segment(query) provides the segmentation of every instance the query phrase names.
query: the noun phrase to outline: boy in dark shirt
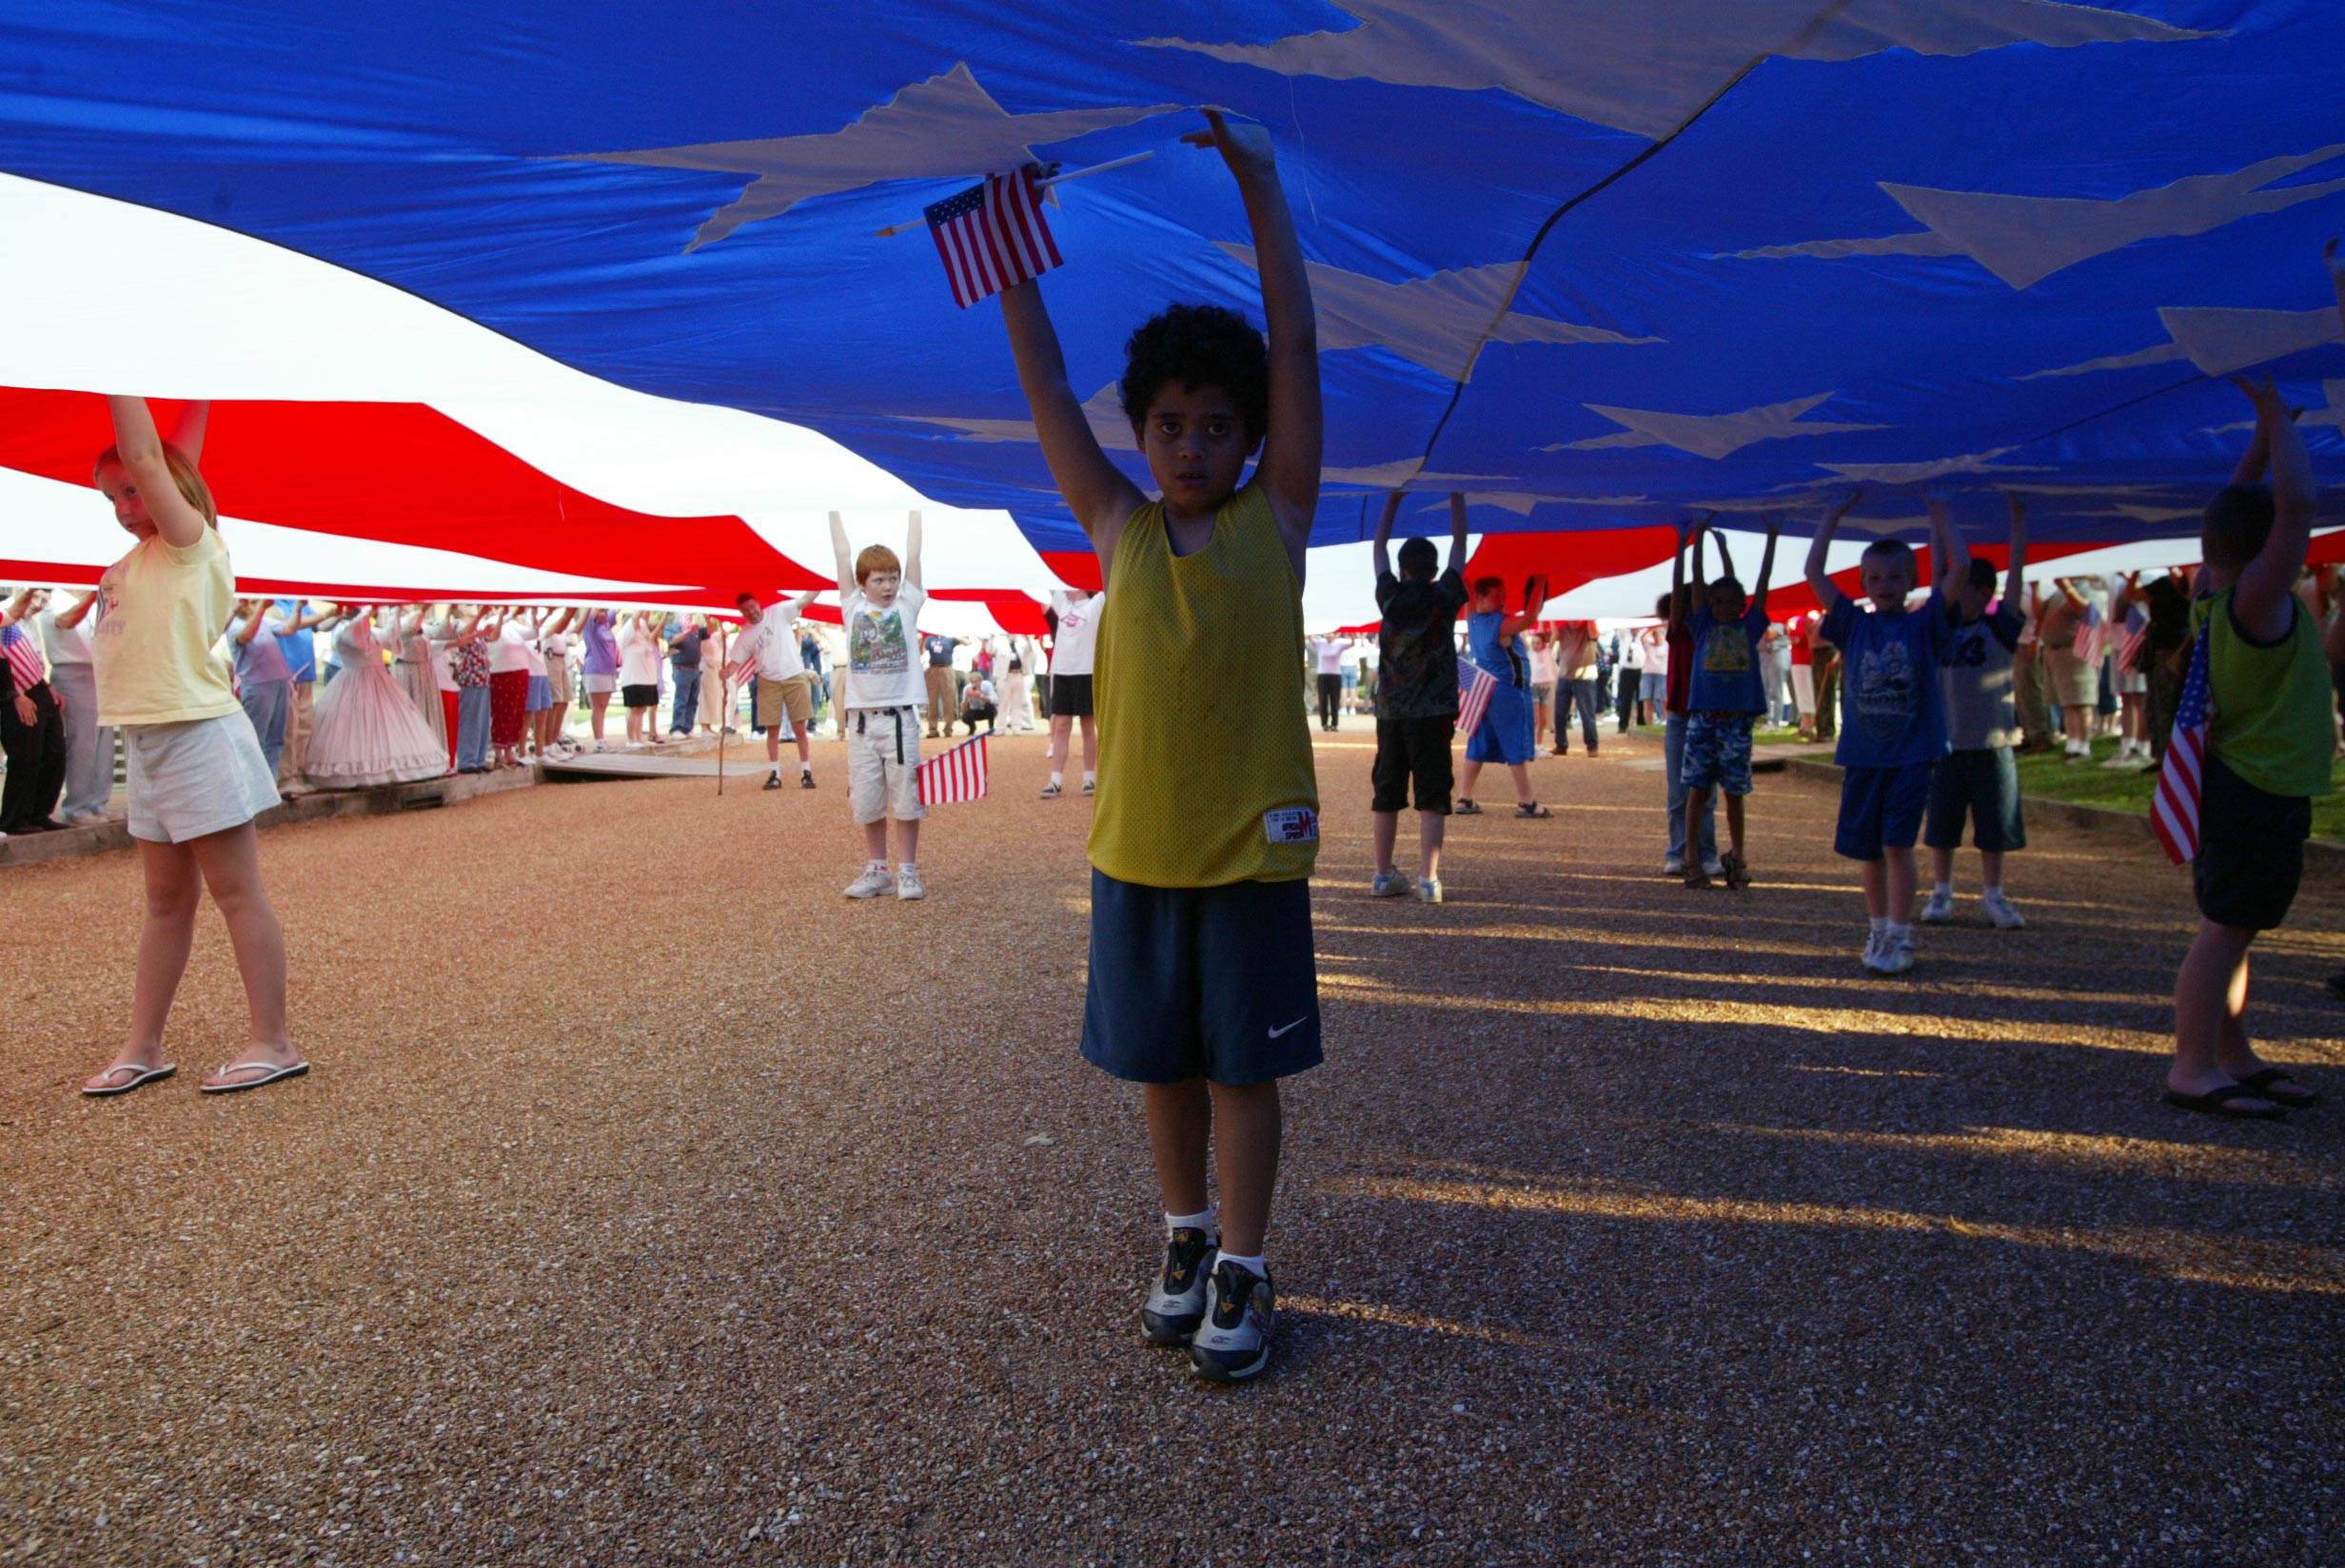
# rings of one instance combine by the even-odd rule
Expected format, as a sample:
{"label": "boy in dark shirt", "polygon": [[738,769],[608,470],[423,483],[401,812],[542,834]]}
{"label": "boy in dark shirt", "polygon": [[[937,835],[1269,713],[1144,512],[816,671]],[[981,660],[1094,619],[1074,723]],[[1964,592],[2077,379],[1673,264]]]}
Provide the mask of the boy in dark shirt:
{"label": "boy in dark shirt", "polygon": [[[1936,886],[1920,917],[1924,922],[1943,922],[1952,916],[1954,863],[1967,815],[1982,864],[1982,908],[1999,929],[2020,929],[2025,921],[2003,893],[2004,854],[2026,847],[2015,750],[2020,738],[2014,687],[2014,669],[2023,620],[2025,515],[2021,498],[2012,493],[2009,559],[2000,602],[1988,611],[1997,576],[1990,562],[1974,557],[1955,584],[1952,604],[1957,622],[1941,675],[1950,750],[1933,767],[1923,837],[1933,854]],[[1944,500],[1931,499],[1934,542],[1953,535],[1954,525]]]}
{"label": "boy in dark shirt", "polygon": [[1394,576],[1387,551],[1403,493],[1389,495],[1374,540],[1377,603],[1381,612],[1372,813],[1376,871],[1370,890],[1374,897],[1401,896],[1409,891],[1409,879],[1392,865],[1400,813],[1413,782],[1419,827],[1421,871],[1414,889],[1422,902],[1442,902],[1439,864],[1453,785],[1451,744],[1459,702],[1455,619],[1469,598],[1461,575],[1466,550],[1467,518],[1463,495],[1450,495],[1452,532],[1447,568],[1436,580],[1434,547],[1426,538],[1410,538],[1399,549],[1400,575]]}
{"label": "boy in dark shirt", "polygon": [[[1687,720],[1680,768],[1688,837],[1695,837],[1711,808],[1713,788],[1725,794],[1730,848],[1720,863],[1728,887],[1740,890],[1749,884],[1744,833],[1744,801],[1751,788],[1751,749],[1754,722],[1764,707],[1764,686],[1758,665],[1758,645],[1768,625],[1766,601],[1780,523],[1770,513],[1755,595],[1746,598],[1719,539],[1724,571],[1706,584],[1701,576],[1702,547],[1698,532],[1694,543],[1694,578],[1690,596],[1675,592],[1683,583],[1673,579],[1671,635],[1684,633],[1688,653]],[[1699,864],[1688,864],[1684,874],[1687,888],[1710,887],[1710,874]]]}

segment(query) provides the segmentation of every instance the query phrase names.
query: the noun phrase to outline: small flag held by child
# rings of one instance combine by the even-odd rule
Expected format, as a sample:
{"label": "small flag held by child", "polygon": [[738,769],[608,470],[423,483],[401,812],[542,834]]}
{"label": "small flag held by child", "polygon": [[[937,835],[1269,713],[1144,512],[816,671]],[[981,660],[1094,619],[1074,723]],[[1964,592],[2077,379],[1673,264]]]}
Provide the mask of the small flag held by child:
{"label": "small flag held by child", "polygon": [[987,735],[976,735],[919,764],[915,774],[918,797],[924,807],[980,799],[987,794],[988,767]]}
{"label": "small flag held by child", "polygon": [[2202,626],[2197,637],[2165,758],[2152,804],[2152,825],[2174,863],[2186,863],[2195,857],[2200,844],[2200,813],[2203,764],[2210,711],[2209,631]]}
{"label": "small flag held by child", "polygon": [[1468,659],[1460,657],[1458,663],[1460,707],[1457,723],[1457,734],[1460,739],[1470,739],[1485,715],[1497,685],[1495,677]]}
{"label": "small flag held by child", "polygon": [[989,174],[983,182],[923,209],[957,305],[962,308],[1062,265],[1061,256],[1043,216],[1036,166],[1030,165],[1008,174]]}

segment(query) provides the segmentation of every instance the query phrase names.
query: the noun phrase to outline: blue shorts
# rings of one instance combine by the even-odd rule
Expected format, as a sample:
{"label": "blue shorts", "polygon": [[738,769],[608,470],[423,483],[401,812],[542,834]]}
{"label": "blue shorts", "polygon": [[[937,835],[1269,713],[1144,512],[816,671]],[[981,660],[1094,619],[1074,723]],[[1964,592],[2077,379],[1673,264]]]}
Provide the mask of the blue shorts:
{"label": "blue shorts", "polygon": [[1306,1070],[1323,1061],[1308,880],[1243,881],[1217,887],[1163,889],[1119,881],[1094,868],[1092,879],[1092,930],[1082,1056],[1117,1079],[1147,1084],[1170,1084],[1203,1078],[1225,1086],[1260,1083]]}
{"label": "blue shorts", "polygon": [[2020,785],[2013,751],[2007,747],[1952,751],[1934,765],[1923,842],[1933,850],[1959,850],[1966,817],[1972,822],[1974,845],[1982,852],[2004,853],[2024,849],[2026,842]]}
{"label": "blue shorts", "polygon": [[1834,848],[1840,855],[1860,861],[1881,859],[1885,847],[1912,848],[1917,840],[1928,798],[1933,764],[1923,762],[1886,768],[1851,768],[1844,770],[1842,800]]}
{"label": "blue shorts", "polygon": [[1681,770],[1682,787],[1687,790],[1720,788],[1726,795],[1744,796],[1752,792],[1751,751],[1755,715],[1747,713],[1697,711],[1688,715]]}
{"label": "blue shorts", "polygon": [[1502,683],[1492,694],[1483,717],[1467,743],[1466,759],[1472,762],[1513,765],[1530,762],[1535,753],[1534,710],[1527,691]]}

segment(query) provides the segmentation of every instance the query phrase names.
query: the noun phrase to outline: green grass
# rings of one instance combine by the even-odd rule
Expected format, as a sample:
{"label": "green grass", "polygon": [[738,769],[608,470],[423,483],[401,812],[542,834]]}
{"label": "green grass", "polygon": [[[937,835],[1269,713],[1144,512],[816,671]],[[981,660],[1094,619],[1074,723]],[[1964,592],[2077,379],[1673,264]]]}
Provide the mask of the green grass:
{"label": "green grass", "polygon": [[[2156,770],[2111,771],[2098,765],[2115,755],[2118,743],[2112,738],[2094,741],[2094,765],[2069,764],[2058,751],[2018,757],[2022,795],[2127,811],[2147,816],[2158,777]],[[2313,835],[2323,840],[2345,842],[2345,793],[2314,801]],[[2345,791],[2345,772],[2333,768],[2333,779]]]}

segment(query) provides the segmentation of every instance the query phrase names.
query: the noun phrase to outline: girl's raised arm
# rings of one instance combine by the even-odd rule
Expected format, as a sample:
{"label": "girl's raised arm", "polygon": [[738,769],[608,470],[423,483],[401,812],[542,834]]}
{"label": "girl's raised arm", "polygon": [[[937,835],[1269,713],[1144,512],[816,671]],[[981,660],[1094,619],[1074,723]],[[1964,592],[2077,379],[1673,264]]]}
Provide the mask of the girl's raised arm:
{"label": "girl's raised arm", "polygon": [[117,455],[164,542],[181,550],[200,542],[207,524],[202,513],[182,496],[170,469],[150,411],[144,397],[112,395],[108,400],[115,430]]}

